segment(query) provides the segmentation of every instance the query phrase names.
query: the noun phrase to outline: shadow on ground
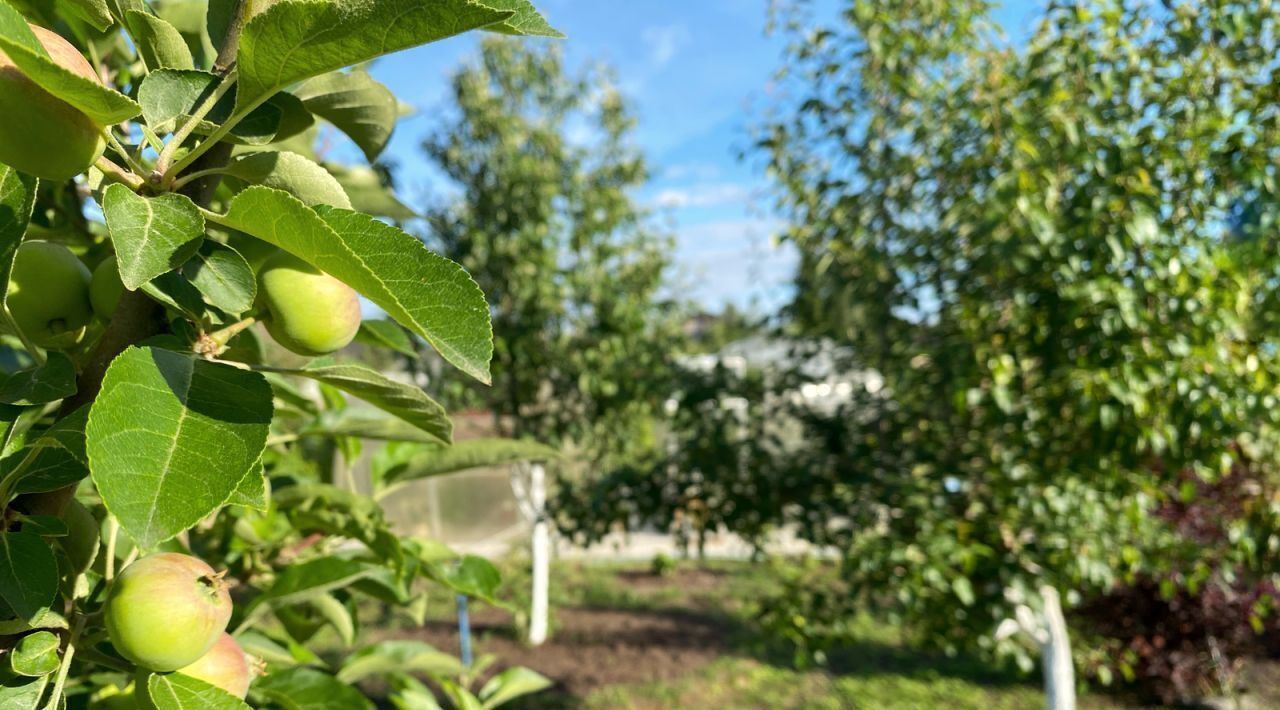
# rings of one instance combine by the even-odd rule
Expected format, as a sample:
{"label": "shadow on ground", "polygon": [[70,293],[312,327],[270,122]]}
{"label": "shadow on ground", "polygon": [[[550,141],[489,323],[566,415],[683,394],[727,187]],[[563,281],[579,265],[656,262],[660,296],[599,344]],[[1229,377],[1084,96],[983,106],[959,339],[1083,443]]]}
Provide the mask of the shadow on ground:
{"label": "shadow on ground", "polygon": [[[573,606],[555,606],[552,639],[538,648],[529,647],[515,634],[511,615],[499,609],[474,609],[471,617],[475,655],[493,654],[500,660],[491,673],[512,666],[525,665],[556,681],[553,689],[515,705],[520,708],[575,708],[594,693],[615,687],[672,682],[695,675],[724,658],[744,658],[771,666],[791,668],[789,653],[765,643],[749,618],[726,607],[741,590],[729,590],[727,575],[717,569],[683,568],[667,577],[634,570],[613,571],[607,577],[578,580]],[[845,646],[832,653],[825,673],[831,677],[887,675],[927,679],[957,678],[986,686],[1025,685],[1025,681],[970,659],[928,655],[887,642],[869,641]],[[458,631],[453,619],[438,619],[420,628],[384,632],[379,638],[417,638],[452,653],[458,650]]]}

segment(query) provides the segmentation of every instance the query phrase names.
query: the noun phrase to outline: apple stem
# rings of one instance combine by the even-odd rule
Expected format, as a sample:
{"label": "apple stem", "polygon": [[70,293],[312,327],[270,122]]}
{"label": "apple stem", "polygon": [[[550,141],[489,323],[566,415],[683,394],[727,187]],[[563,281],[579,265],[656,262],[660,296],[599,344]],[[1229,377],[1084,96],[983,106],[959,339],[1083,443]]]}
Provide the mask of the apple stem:
{"label": "apple stem", "polygon": [[[110,127],[103,127],[103,133],[112,149],[124,160],[129,170],[135,173],[140,173],[145,172],[144,168],[140,165],[116,137]],[[142,184],[140,180],[139,187]]]}
{"label": "apple stem", "polygon": [[[173,162],[176,151],[196,129],[201,121],[210,113],[218,102],[237,83],[235,70],[223,77],[215,89],[172,136],[161,152],[150,177],[151,182],[167,188],[172,179],[170,166]],[[221,127],[197,146],[178,164],[184,167],[223,137],[226,133],[220,133]]]}
{"label": "apple stem", "polygon": [[85,616],[80,615],[77,619],[71,633],[62,657],[55,683],[49,702],[45,707],[46,710],[56,710],[60,707],[64,687],[76,649],[76,645],[84,628],[86,620]]}
{"label": "apple stem", "polygon": [[104,578],[109,583],[113,580],[114,576],[115,558],[115,552],[119,527],[119,520],[113,515],[108,515],[108,532],[106,544],[104,566]]}
{"label": "apple stem", "polygon": [[109,180],[123,184],[132,190],[136,191],[142,188],[145,182],[141,177],[123,168],[104,156],[98,159],[95,163],[95,167],[102,171]]}

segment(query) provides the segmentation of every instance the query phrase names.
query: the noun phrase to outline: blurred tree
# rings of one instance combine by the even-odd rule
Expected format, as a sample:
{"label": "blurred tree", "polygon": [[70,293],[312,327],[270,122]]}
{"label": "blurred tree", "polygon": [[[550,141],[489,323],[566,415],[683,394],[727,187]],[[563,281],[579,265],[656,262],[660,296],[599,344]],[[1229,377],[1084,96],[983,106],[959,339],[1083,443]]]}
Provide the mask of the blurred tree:
{"label": "blurred tree", "polygon": [[424,146],[429,157],[457,186],[457,198],[428,212],[429,242],[466,267],[490,299],[496,342],[493,388],[473,387],[456,379],[465,400],[491,409],[501,433],[559,444],[572,442],[595,461],[651,446],[651,415],[667,396],[664,373],[680,339],[677,305],[663,296],[664,279],[670,264],[671,238],[658,230],[630,193],[649,178],[643,158],[628,139],[635,122],[605,69],[567,75],[558,48],[537,49],[501,39],[483,42],[480,58],[453,76],[453,96],[458,110]]}
{"label": "blurred tree", "polygon": [[[1029,43],[1013,45],[990,23],[985,0],[848,1],[834,23],[814,23],[808,2],[786,3],[775,18],[792,39],[777,114],[762,130],[759,143],[790,224],[786,237],[802,254],[790,316],[798,333],[835,339],[884,377],[886,397],[858,396],[836,416],[811,421],[813,491],[798,517],[810,538],[842,548],[845,577],[947,649],[995,646],[994,629],[1045,582],[1061,589],[1069,603],[1137,578],[1155,579],[1165,593],[1276,573],[1277,351],[1275,344],[1275,165],[1280,146],[1280,88],[1275,67],[1279,13],[1270,2],[1052,2]],[[1247,459],[1256,487],[1230,522],[1229,549],[1210,557],[1153,513],[1166,501],[1195,497],[1194,480],[1215,481]]]}

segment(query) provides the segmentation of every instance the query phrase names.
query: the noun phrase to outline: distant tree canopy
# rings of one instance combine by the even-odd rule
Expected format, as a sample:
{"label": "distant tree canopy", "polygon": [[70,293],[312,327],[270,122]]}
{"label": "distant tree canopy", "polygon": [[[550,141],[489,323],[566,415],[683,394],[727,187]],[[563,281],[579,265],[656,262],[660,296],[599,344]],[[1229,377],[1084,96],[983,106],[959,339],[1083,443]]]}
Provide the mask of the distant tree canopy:
{"label": "distant tree canopy", "polygon": [[[996,625],[1046,582],[1076,597],[1144,576],[1172,588],[1195,588],[1218,578],[1275,573],[1278,380],[1276,333],[1276,166],[1280,151],[1280,84],[1275,67],[1279,10],[1267,2],[1052,2],[1029,42],[1002,38],[989,18],[989,1],[929,0],[890,3],[847,1],[836,22],[814,24],[806,2],[789,3],[776,18],[792,40],[775,119],[762,128],[759,144],[789,223],[785,237],[802,255],[790,315],[798,332],[835,339],[884,377],[886,397],[860,397],[840,415],[812,428],[814,482],[801,519],[841,521],[840,526],[807,525],[805,534],[843,549],[847,577],[926,631],[925,638],[946,647],[991,646]],[[1212,555],[1163,523],[1158,510],[1193,498],[1199,481],[1213,481],[1245,467],[1253,489],[1233,519],[1218,521],[1229,544]]]}
{"label": "distant tree canopy", "polygon": [[567,74],[557,48],[536,49],[500,39],[484,41],[479,58],[453,76],[452,88],[457,110],[425,144],[426,153],[457,186],[458,198],[429,212],[429,242],[466,267],[490,298],[495,336],[494,387],[467,387],[467,398],[492,410],[510,435],[535,437],[548,443],[577,442],[595,457],[649,444],[649,415],[667,396],[663,373],[678,344],[678,308],[662,295],[673,243],[630,194],[649,178],[644,160],[628,138],[635,122],[606,71]]}

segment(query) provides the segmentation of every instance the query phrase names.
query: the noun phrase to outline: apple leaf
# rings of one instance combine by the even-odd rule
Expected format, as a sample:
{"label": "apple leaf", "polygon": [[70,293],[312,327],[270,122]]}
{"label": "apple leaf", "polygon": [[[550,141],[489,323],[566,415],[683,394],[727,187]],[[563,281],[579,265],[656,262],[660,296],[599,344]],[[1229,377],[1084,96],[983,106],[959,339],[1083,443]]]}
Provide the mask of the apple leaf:
{"label": "apple leaf", "polygon": [[0,532],[0,596],[18,618],[26,620],[36,619],[51,606],[56,596],[58,587],[57,564],[50,546],[39,535],[29,532]]}
{"label": "apple leaf", "polygon": [[284,710],[373,710],[373,705],[359,690],[327,673],[309,667],[296,667],[272,673],[258,680],[254,686],[255,691]]}
{"label": "apple leaf", "polygon": [[186,196],[172,193],[149,198],[138,195],[121,184],[113,184],[106,189],[102,206],[108,230],[115,247],[120,277],[126,288],[136,290],[155,277],[179,267],[198,250],[203,239],[205,226],[204,219],[196,205]]}
{"label": "apple leaf", "polygon": [[147,678],[147,694],[153,706],[158,710],[249,710],[249,706],[239,699],[222,689],[201,680],[179,673],[153,674]]}
{"label": "apple leaf", "polygon": [[8,710],[37,710],[42,707],[41,702],[42,697],[51,677],[47,675],[37,678],[31,678],[15,675],[0,682],[0,706]]}
{"label": "apple leaf", "polygon": [[53,61],[30,29],[24,17],[6,1],[0,0],[0,47],[26,76],[49,93],[73,106],[101,125],[111,125],[137,116],[141,111],[140,106],[130,98],[76,72],[62,67]]}
{"label": "apple leaf", "polygon": [[256,298],[257,284],[253,269],[239,252],[228,246],[212,241],[205,241],[195,255],[183,265],[182,274],[201,293],[208,304],[228,314],[241,314],[251,309]]}
{"label": "apple leaf", "polygon": [[523,36],[538,36],[554,38],[564,38],[564,34],[552,28],[540,14],[529,0],[478,0],[479,4],[495,9],[513,11],[512,17],[502,22],[487,28],[492,31]]}
{"label": "apple leaf", "polygon": [[16,372],[3,378],[0,382],[0,403],[24,406],[30,406],[49,403],[71,396],[77,391],[75,365],[67,355],[59,351],[50,351],[45,364]]}
{"label": "apple leaf", "polygon": [[251,186],[233,198],[227,214],[209,219],[280,247],[354,288],[402,325],[426,340],[448,361],[479,380],[488,383],[493,346],[489,308],[482,292],[461,266],[429,251],[421,241],[394,227],[357,212],[321,206],[313,210],[283,191]]}
{"label": "apple leaf", "polygon": [[300,434],[308,436],[349,437],[374,440],[414,442],[440,446],[439,438],[399,418],[374,409],[356,408],[346,408],[338,410],[326,410],[301,429]]}
{"label": "apple leaf", "polygon": [[345,660],[336,677],[344,683],[353,684],[370,677],[399,672],[417,674],[453,676],[465,673],[466,669],[456,657],[440,651],[425,642],[409,639],[394,639],[379,642],[356,651]]}
{"label": "apple leaf", "polygon": [[252,185],[260,185],[285,191],[308,205],[327,205],[350,209],[352,204],[340,183],[321,166],[298,154],[285,151],[267,151],[238,156],[225,167],[226,174]]}
{"label": "apple leaf", "polygon": [[[215,74],[197,70],[161,69],[150,73],[142,80],[138,93],[138,100],[147,125],[158,133],[172,132],[179,121],[185,121],[217,86],[221,79]],[[254,110],[232,128],[227,138],[228,142],[252,145],[259,145],[271,142],[282,129],[286,93],[279,94]],[[229,117],[234,107],[234,97],[226,96],[216,104],[207,116],[196,124],[195,134],[208,135]]]}
{"label": "apple leaf", "polygon": [[494,708],[505,704],[519,697],[541,691],[552,686],[553,682],[545,676],[525,667],[512,667],[504,670],[492,677],[481,689],[479,697],[485,708]]}
{"label": "apple leaf", "polygon": [[107,4],[106,0],[63,0],[59,5],[72,15],[86,22],[100,32],[107,30],[114,23],[114,19]]}
{"label": "apple leaf", "polygon": [[14,672],[22,676],[39,677],[51,673],[59,668],[60,660],[58,653],[61,638],[48,631],[38,631],[20,639],[10,655],[10,665]]}
{"label": "apple leaf", "polygon": [[391,321],[383,319],[364,319],[361,324],[356,336],[356,341],[376,347],[386,348],[412,358],[416,358],[417,354],[413,347],[410,337],[402,328]]}
{"label": "apple leaf", "polygon": [[164,68],[186,70],[194,69],[194,61],[191,51],[182,36],[174,26],[151,13],[135,10],[128,10],[125,14],[130,33],[146,66],[152,70]]}
{"label": "apple leaf", "polygon": [[245,25],[239,40],[237,106],[242,110],[256,105],[267,97],[290,84],[389,54],[511,19],[516,13],[492,9],[468,0],[366,0],[362,2],[343,2],[339,0],[281,0],[256,15]]}
{"label": "apple leaf", "polygon": [[392,189],[384,184],[376,171],[367,166],[326,163],[324,167],[342,185],[352,204],[353,209],[363,213],[401,221],[417,218],[419,214],[399,200]]}
{"label": "apple leaf", "polygon": [[263,375],[159,348],[131,347],[112,362],[104,378],[101,394],[93,404],[86,430],[86,447],[93,479],[104,503],[141,547],[147,550],[185,530],[226,503],[248,471],[257,469],[273,414],[271,390]]}
{"label": "apple leaf", "polygon": [[368,162],[373,162],[383,150],[390,138],[399,116],[399,103],[394,94],[365,71],[356,70],[345,73],[336,72],[322,75],[309,80],[292,93],[301,100],[308,111],[327,120],[349,137],[362,150]]}
{"label": "apple leaf", "polygon": [[378,572],[379,568],[360,561],[331,556],[314,559],[289,566],[280,573],[270,588],[251,603],[254,608],[264,605],[276,607],[301,603],[334,590],[345,588],[356,582]]}
{"label": "apple leaf", "polygon": [[452,425],[444,408],[432,399],[420,387],[399,382],[363,365],[351,363],[338,363],[330,358],[322,358],[297,369],[263,368],[268,371],[308,378],[324,383],[355,396],[415,426],[443,443],[448,444],[452,438]]}
{"label": "apple leaf", "polygon": [[533,441],[495,438],[480,438],[460,441],[446,447],[423,447],[423,451],[413,456],[404,464],[391,468],[385,475],[384,479],[388,487],[416,480],[477,468],[507,465],[524,461],[545,461],[559,458],[559,453],[553,448]]}
{"label": "apple leaf", "polygon": [[5,165],[0,165],[0,303],[7,297],[7,287],[17,249],[25,234],[34,205],[38,183],[37,178],[25,175]]}
{"label": "apple leaf", "polygon": [[269,500],[268,482],[265,475],[260,461],[258,466],[246,473],[226,504],[242,506],[262,511],[267,511]]}
{"label": "apple leaf", "polygon": [[13,485],[16,493],[35,493],[56,490],[81,480],[89,475],[88,461],[85,449],[85,429],[89,410],[89,406],[84,406],[59,420],[37,436],[24,447],[0,460],[0,469],[3,473],[6,484]]}

